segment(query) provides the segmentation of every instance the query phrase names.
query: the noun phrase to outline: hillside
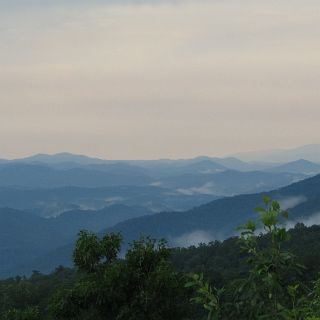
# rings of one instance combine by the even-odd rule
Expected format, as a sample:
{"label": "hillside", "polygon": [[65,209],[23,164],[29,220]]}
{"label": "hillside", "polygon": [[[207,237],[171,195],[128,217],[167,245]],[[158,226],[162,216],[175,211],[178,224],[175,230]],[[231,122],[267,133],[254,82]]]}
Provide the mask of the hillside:
{"label": "hillside", "polygon": [[[220,199],[188,211],[179,213],[175,212],[166,212],[147,217],[143,217],[123,222],[108,230],[122,233],[127,241],[131,241],[136,238],[141,234],[150,235],[156,238],[167,238],[172,245],[186,243],[190,244],[190,239],[196,243],[206,240],[224,239],[234,234],[237,226],[243,224],[247,219],[256,217],[253,209],[261,204],[262,198],[266,192],[248,195],[242,195]],[[318,176],[304,180],[274,191],[267,192],[271,197],[280,201],[284,207],[291,209],[291,218],[296,221],[305,220],[310,224],[320,210],[320,174]]]}
{"label": "hillside", "polygon": [[[238,233],[236,229],[238,226],[242,225],[250,218],[255,219],[257,216],[253,208],[262,204],[262,198],[265,193],[256,193],[258,194],[243,195],[220,199],[184,212],[165,212],[124,221],[102,231],[101,234],[108,232],[120,232],[124,237],[125,248],[129,243],[143,235],[147,235],[158,239],[163,238],[167,239],[171,246],[186,246],[195,245],[201,242],[208,242],[216,240],[222,240]],[[276,199],[279,199],[284,208],[289,208],[291,221],[288,226],[294,226],[297,221],[304,221],[308,226],[319,222],[317,212],[320,212],[320,175],[277,190],[266,193]],[[37,257],[34,261],[24,268],[18,268],[13,271],[20,273],[24,273],[36,268],[42,271],[50,272],[57,264],[71,265],[71,255],[74,244],[75,243],[71,242]]]}
{"label": "hillside", "polygon": [[[174,248],[172,258],[173,262],[178,269],[185,272],[205,272],[207,278],[217,285],[224,285],[226,282],[239,277],[249,270],[246,262],[247,256],[241,251],[237,236],[221,241],[217,241],[207,244],[203,244],[199,247],[194,246],[187,248]],[[288,231],[292,239],[285,244],[285,249],[290,251],[298,257],[300,263],[306,266],[308,273],[304,274],[305,279],[309,280],[317,277],[320,270],[320,226],[307,227],[300,224]],[[263,235],[259,241],[262,247],[266,241],[266,237]]]}
{"label": "hillside", "polygon": [[74,168],[62,170],[58,170],[42,164],[11,163],[0,166],[0,186],[14,186],[34,188],[49,188],[67,186],[94,187],[129,185],[147,185],[151,183],[152,179],[146,175],[140,172],[122,172],[123,169],[116,171],[113,165],[108,172],[104,170],[91,169],[86,167]]}
{"label": "hillside", "polygon": [[11,187],[0,187],[0,207],[11,207],[17,209],[29,211],[44,217],[56,216],[66,211],[75,210],[99,210],[107,206],[115,204],[120,204],[128,206],[136,206],[143,207],[154,212],[169,210],[183,211],[188,209],[217,199],[216,195],[208,194],[202,194],[186,195],[158,186],[115,186],[94,188],[69,186],[56,188],[33,188]]}
{"label": "hillside", "polygon": [[299,173],[309,175],[314,175],[320,173],[320,164],[315,163],[303,159],[299,159],[299,160],[291,162],[278,166],[269,169],[270,172],[280,172],[285,173],[283,172],[292,173]]}
{"label": "hillside", "polygon": [[[130,207],[122,205],[114,205],[97,211],[83,210],[75,210],[66,212],[55,218],[46,219],[35,215],[28,212],[6,208],[0,209],[0,254],[1,258],[0,271],[0,277],[7,275],[11,275],[18,274],[17,270],[22,270],[27,273],[32,272],[28,268],[34,261],[52,251],[73,241],[80,230],[85,229],[91,230],[97,232],[107,227],[127,219],[134,217],[151,214],[151,212],[142,207]],[[55,264],[55,261],[49,262]]]}
{"label": "hillside", "polygon": [[2,208],[0,211],[0,254],[1,258],[0,271],[0,275],[6,270],[10,270],[14,268],[21,267],[29,263],[38,256],[42,255],[58,246],[62,245],[71,239],[71,238],[62,233],[44,219],[26,212],[6,208]]}
{"label": "hillside", "polygon": [[204,174],[200,175],[192,174],[177,175],[163,178],[159,180],[160,185],[166,186],[168,188],[176,190],[180,193],[188,195],[201,194],[210,194],[220,196],[230,196],[248,193],[254,193],[262,191],[268,191],[289,185],[305,178],[304,174],[294,173],[276,172],[278,173],[257,171],[244,172],[233,170],[225,170],[225,171],[212,174]]}
{"label": "hillside", "polygon": [[[221,242],[217,241],[197,247],[181,248],[176,248],[172,249],[170,259],[172,264],[177,272],[182,272],[184,275],[192,273],[204,273],[205,278],[211,285],[219,288],[228,286],[231,282],[240,280],[247,276],[249,268],[247,261],[247,255],[240,250],[240,245],[237,238],[233,237]],[[69,269],[59,266],[53,272],[48,275],[44,275],[35,270],[31,277],[26,279],[16,277],[4,280],[0,280],[0,296],[4,298],[4,292],[6,299],[0,299],[0,314],[4,311],[11,307],[22,308],[26,305],[37,306],[43,314],[42,319],[52,319],[48,314],[53,310],[47,307],[48,303],[52,303],[52,297],[56,296],[57,290],[74,288],[81,275],[74,269]],[[320,226],[306,227],[300,224],[289,231],[292,240],[285,243],[284,248],[295,255],[299,263],[305,266],[304,272],[300,274],[299,278],[293,280],[298,282],[303,286],[310,286],[313,280],[317,279],[320,269]],[[258,238],[259,249],[265,247],[268,241],[268,236],[263,236]],[[188,296],[186,303],[190,300],[192,291],[185,291]],[[183,308],[187,307],[180,302],[176,307]],[[199,314],[199,317],[192,317],[192,319],[204,319]],[[189,303],[188,305],[197,310],[196,306]],[[106,286],[101,286],[105,290]],[[100,283],[103,279],[99,278]],[[132,295],[132,291],[128,292]],[[28,290],[21,290],[24,288]]]}

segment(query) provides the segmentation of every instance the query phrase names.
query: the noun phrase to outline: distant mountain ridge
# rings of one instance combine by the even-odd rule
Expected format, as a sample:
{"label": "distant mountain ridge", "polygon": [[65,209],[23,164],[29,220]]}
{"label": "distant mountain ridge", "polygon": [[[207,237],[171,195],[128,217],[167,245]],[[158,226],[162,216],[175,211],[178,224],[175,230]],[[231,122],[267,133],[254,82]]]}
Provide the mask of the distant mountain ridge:
{"label": "distant mountain ridge", "polygon": [[264,165],[270,162],[270,166],[273,163],[282,163],[296,161],[300,159],[304,159],[316,163],[320,163],[320,144],[310,144],[294,148],[282,149],[261,150],[244,152],[234,154],[221,157],[207,156],[201,156],[189,159],[169,159],[147,160],[114,160],[102,159],[95,157],[64,152],[53,154],[41,154],[41,153],[26,157],[10,160],[4,159],[0,159],[0,163],[11,162],[26,162],[24,163],[40,162],[50,164],[66,163],[71,162],[84,165],[87,164],[105,164],[122,162],[127,163],[138,164],[142,166],[151,165],[155,163],[162,164],[162,165],[175,162],[176,163],[188,163],[197,162],[203,160],[209,160],[228,168],[241,171],[252,170],[252,166],[255,166],[254,170],[261,170]]}
{"label": "distant mountain ridge", "polygon": [[231,156],[233,156],[243,161],[274,162],[282,163],[295,161],[300,159],[304,159],[313,162],[320,163],[320,144],[309,144],[311,145],[306,145],[299,147],[291,149],[284,149],[264,150],[238,153]]}
{"label": "distant mountain ridge", "polygon": [[38,154],[31,156],[23,158],[13,160],[13,161],[18,162],[23,162],[27,163],[40,162],[50,164],[54,164],[67,162],[72,162],[81,164],[85,165],[86,164],[104,164],[108,161],[97,158],[90,157],[83,155],[74,154],[66,152],[60,152],[62,153],[52,154],[53,155],[45,154]]}
{"label": "distant mountain ridge", "polygon": [[291,162],[278,166],[272,168],[267,171],[274,172],[279,172],[296,173],[300,173],[308,175],[315,175],[319,173],[320,173],[320,164],[315,163],[304,159],[301,159]]}
{"label": "distant mountain ridge", "polygon": [[[74,209],[92,209],[97,210],[115,202],[131,206],[143,206],[155,212],[164,211],[182,211],[216,199],[220,197],[271,190],[296,182],[318,172],[315,165],[305,161],[295,165],[291,164],[271,165],[265,164],[247,163],[235,158],[212,158],[204,156],[189,159],[167,160],[169,159],[154,160],[114,161],[105,160],[66,153],[51,155],[41,154],[17,160],[0,162],[0,206],[8,206],[18,209],[26,209],[42,216],[54,216],[66,211]],[[63,188],[69,188],[62,194]],[[84,188],[81,191],[75,188]],[[108,190],[102,188],[114,188]],[[79,193],[76,197],[74,192]],[[26,193],[30,198],[26,198]]]}

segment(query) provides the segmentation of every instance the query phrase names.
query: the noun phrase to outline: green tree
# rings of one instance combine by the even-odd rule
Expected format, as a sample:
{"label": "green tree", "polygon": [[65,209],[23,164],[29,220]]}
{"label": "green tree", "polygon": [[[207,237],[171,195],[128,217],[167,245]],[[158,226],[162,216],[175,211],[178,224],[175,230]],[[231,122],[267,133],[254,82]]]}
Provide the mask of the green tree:
{"label": "green tree", "polygon": [[[296,296],[299,285],[295,283],[297,275],[303,267],[297,263],[295,256],[283,249],[283,243],[290,239],[289,235],[283,223],[288,217],[288,212],[281,210],[279,203],[267,197],[264,197],[265,208],[260,207],[255,210],[261,215],[258,223],[250,221],[243,227],[240,237],[240,243],[242,248],[249,256],[248,263],[251,267],[248,278],[244,279],[238,288],[235,292],[235,297],[236,305],[241,314],[246,316],[247,319],[291,319],[293,315],[296,318]],[[267,235],[268,242],[266,247],[259,247],[257,240],[257,228],[262,228]],[[290,279],[287,275],[293,275]]]}
{"label": "green tree", "polygon": [[164,241],[156,241],[149,238],[142,238],[131,245],[124,259],[118,259],[121,245],[121,236],[117,234],[109,234],[100,239],[94,234],[82,231],[79,236],[74,253],[74,261],[79,270],[83,275],[71,290],[62,291],[53,299],[52,309],[56,319],[86,319],[149,320],[171,320],[188,319],[184,316],[189,312],[183,308],[178,308],[179,304],[186,305],[188,300],[183,284],[185,280],[182,275],[176,272],[169,261],[170,251]]}
{"label": "green tree", "polygon": [[34,307],[29,307],[23,310],[13,309],[8,310],[4,315],[3,320],[42,320],[38,308]]}
{"label": "green tree", "polygon": [[[283,223],[288,217],[288,212],[281,210],[279,203],[265,196],[264,200],[265,208],[260,207],[256,209],[260,216],[258,222],[249,221],[244,227],[240,228],[241,232],[239,242],[242,249],[248,256],[247,262],[250,269],[247,277],[233,281],[223,290],[214,289],[207,283],[199,281],[199,278],[194,278],[193,282],[186,284],[197,289],[195,301],[203,304],[209,312],[209,319],[269,319],[304,319],[305,315],[304,310],[305,300],[301,293],[297,277],[303,268],[296,260],[295,256],[283,249],[283,245],[290,237]],[[267,243],[261,245],[258,240],[261,236],[257,234],[262,232],[266,233]],[[226,293],[221,297],[222,292]]]}

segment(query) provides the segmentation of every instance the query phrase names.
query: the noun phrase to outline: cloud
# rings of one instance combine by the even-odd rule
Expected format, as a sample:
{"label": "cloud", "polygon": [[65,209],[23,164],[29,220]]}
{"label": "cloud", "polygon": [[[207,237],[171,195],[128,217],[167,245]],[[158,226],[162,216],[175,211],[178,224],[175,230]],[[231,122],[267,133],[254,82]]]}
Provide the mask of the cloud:
{"label": "cloud", "polygon": [[171,239],[173,246],[180,247],[185,247],[196,246],[202,243],[208,243],[217,239],[210,233],[206,231],[200,230],[196,230],[189,233],[184,234],[178,237]]}
{"label": "cloud", "polygon": [[304,196],[296,196],[292,197],[289,197],[280,199],[279,201],[280,205],[283,210],[291,209],[307,201],[307,198]]}
{"label": "cloud", "polygon": [[303,222],[306,226],[319,225],[320,225],[320,213],[316,213],[312,215],[306,219],[305,219],[300,222]]}
{"label": "cloud", "polygon": [[[56,0],[53,2],[50,0],[28,0],[28,3],[24,0],[10,0],[9,2],[6,0],[0,0],[0,6],[9,9],[25,7],[38,7],[49,6],[53,7],[58,6],[71,6],[88,5],[88,1],[84,0]],[[165,2],[176,3],[187,0],[91,0],[88,6],[97,5],[113,5],[118,4],[116,5],[123,4],[132,5],[139,4],[137,5],[146,4],[157,4]]]}
{"label": "cloud", "polygon": [[303,223],[304,225],[309,227],[313,225],[320,225],[320,212],[316,213],[315,213],[307,217],[300,217],[296,219],[292,220],[286,222],[285,227],[288,229],[294,228],[297,223]]}
{"label": "cloud", "polygon": [[155,181],[151,183],[150,182],[150,186],[159,187],[163,185],[164,184],[160,181]]}
{"label": "cloud", "polygon": [[112,205],[117,203],[122,202],[126,199],[125,198],[120,196],[116,196],[114,197],[109,197],[104,199],[104,200],[108,205]]}
{"label": "cloud", "polygon": [[210,182],[207,183],[200,187],[185,188],[181,188],[177,189],[177,192],[184,195],[189,195],[189,196],[197,194],[211,195],[215,195],[215,190],[213,190],[214,184]]}

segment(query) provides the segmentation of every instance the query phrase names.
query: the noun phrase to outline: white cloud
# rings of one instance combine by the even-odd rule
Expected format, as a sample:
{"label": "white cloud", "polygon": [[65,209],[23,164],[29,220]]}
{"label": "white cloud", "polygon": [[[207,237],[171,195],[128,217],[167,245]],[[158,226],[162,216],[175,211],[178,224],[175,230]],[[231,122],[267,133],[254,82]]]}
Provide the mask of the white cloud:
{"label": "white cloud", "polygon": [[304,225],[309,227],[313,225],[320,225],[320,213],[315,213],[307,217],[300,217],[296,219],[292,220],[286,222],[285,227],[288,229],[294,228],[297,223],[303,223]]}
{"label": "white cloud", "polygon": [[203,186],[199,187],[185,188],[181,188],[177,189],[177,192],[184,195],[188,195],[190,196],[195,194],[214,195],[215,195],[215,189],[213,189],[214,185],[213,183],[209,182],[207,184],[206,182]]}
{"label": "white cloud", "polygon": [[280,199],[279,201],[280,205],[283,210],[291,209],[307,201],[307,198],[304,196],[296,196],[292,197],[289,197]]}
{"label": "white cloud", "polygon": [[173,246],[180,247],[185,247],[196,246],[202,243],[208,243],[217,239],[213,235],[206,231],[200,230],[196,230],[189,233],[184,234],[178,237],[171,239]]}
{"label": "white cloud", "polygon": [[319,225],[320,225],[320,213],[316,213],[312,215],[306,219],[303,219],[302,221],[306,226]]}
{"label": "white cloud", "polygon": [[117,196],[113,197],[109,197],[103,200],[109,205],[115,204],[121,202],[122,202],[126,199],[125,198],[120,196]]}
{"label": "white cloud", "polygon": [[163,185],[164,184],[160,181],[155,181],[151,183],[150,182],[150,186],[159,187]]}

